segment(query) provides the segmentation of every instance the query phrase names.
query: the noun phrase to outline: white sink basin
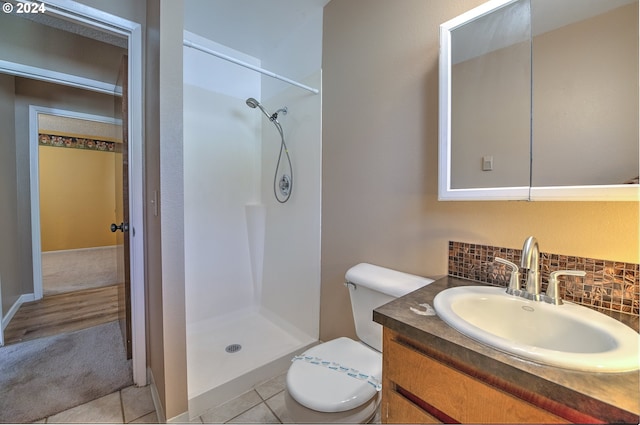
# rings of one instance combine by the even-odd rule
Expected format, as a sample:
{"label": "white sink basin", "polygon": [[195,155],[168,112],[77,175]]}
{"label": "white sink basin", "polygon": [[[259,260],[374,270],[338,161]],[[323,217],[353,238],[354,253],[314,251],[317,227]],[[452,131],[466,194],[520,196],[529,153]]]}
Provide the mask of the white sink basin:
{"label": "white sink basin", "polygon": [[640,345],[640,335],[623,323],[591,309],[566,302],[562,305],[554,305],[543,302],[537,302],[506,294],[505,288],[474,286],[463,286],[444,290],[435,297],[434,306],[439,318],[463,334],[477,341],[521,358],[544,364],[575,370],[599,372],[624,372],[640,369],[639,349]]}

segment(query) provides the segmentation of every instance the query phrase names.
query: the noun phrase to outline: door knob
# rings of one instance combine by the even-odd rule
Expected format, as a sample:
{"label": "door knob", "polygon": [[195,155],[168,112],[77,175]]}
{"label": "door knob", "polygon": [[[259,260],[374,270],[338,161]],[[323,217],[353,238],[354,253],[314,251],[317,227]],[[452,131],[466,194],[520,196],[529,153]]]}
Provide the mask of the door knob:
{"label": "door knob", "polygon": [[128,232],[129,230],[129,224],[127,223],[122,223],[119,225],[114,224],[116,223],[112,223],[110,227],[111,232],[115,232],[118,230],[119,230],[123,232]]}

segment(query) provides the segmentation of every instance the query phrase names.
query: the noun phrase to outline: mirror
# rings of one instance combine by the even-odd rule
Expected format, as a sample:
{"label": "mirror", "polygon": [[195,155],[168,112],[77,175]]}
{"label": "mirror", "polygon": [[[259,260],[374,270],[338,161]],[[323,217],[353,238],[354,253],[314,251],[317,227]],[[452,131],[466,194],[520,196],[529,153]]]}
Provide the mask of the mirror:
{"label": "mirror", "polygon": [[638,200],[640,191],[637,182],[640,167],[638,89],[638,0],[493,0],[441,25],[439,199],[604,200]]}

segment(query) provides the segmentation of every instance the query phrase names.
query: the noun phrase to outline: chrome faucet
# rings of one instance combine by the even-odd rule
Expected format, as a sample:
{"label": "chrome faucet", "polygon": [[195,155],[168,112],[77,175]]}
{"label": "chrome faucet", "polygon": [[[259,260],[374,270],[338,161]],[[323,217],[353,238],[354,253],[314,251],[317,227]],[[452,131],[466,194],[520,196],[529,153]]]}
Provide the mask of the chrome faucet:
{"label": "chrome faucet", "polygon": [[521,297],[535,301],[543,301],[548,303],[562,306],[563,302],[559,294],[559,287],[558,276],[564,275],[573,276],[585,276],[587,272],[578,270],[559,270],[550,273],[546,294],[541,294],[541,279],[539,267],[539,247],[537,239],[531,235],[525,240],[522,252],[521,263],[520,268],[526,270],[526,283],[525,290],[520,289],[520,271],[517,265],[511,262],[494,256],[495,261],[508,267],[511,274],[509,283],[506,290],[507,294]]}
{"label": "chrome faucet", "polygon": [[539,247],[537,239],[531,235],[525,240],[522,251],[521,268],[526,269],[527,273],[526,280],[525,294],[523,294],[526,298],[537,301],[542,300],[541,291],[541,285],[539,267]]}

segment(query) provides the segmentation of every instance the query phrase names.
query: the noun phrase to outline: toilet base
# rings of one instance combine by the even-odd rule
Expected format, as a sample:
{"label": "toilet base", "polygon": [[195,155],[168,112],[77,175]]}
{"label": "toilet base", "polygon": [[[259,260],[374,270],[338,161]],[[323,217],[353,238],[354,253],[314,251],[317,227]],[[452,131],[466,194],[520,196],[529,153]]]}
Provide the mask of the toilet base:
{"label": "toilet base", "polygon": [[381,398],[381,392],[377,392],[376,395],[364,404],[356,408],[341,412],[321,412],[310,409],[300,404],[289,394],[288,390],[285,390],[285,404],[288,414],[294,423],[368,423],[374,418],[378,410]]}

